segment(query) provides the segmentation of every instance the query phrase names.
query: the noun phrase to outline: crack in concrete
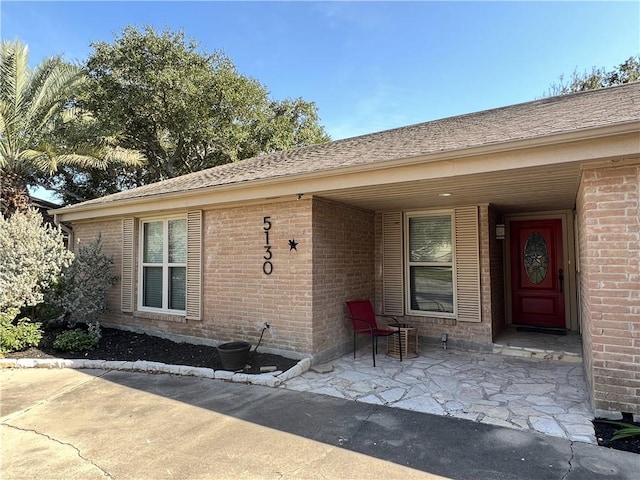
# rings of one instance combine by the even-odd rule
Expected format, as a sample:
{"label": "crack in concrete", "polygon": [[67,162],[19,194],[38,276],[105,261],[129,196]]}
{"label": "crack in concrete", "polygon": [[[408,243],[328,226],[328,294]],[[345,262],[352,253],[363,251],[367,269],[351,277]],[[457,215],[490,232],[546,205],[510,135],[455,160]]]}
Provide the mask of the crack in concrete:
{"label": "crack in concrete", "polygon": [[571,453],[571,455],[568,461],[569,468],[568,469],[566,473],[562,476],[561,480],[565,480],[567,477],[571,472],[573,468],[573,463],[572,463],[575,456],[574,447],[574,443],[572,440],[569,444]]}
{"label": "crack in concrete", "polygon": [[7,422],[2,422],[2,425],[23,432],[36,434],[37,435],[43,437],[60,445],[67,446],[75,450],[79,458],[95,467],[107,477],[111,479],[115,478],[105,470],[90,459],[83,456],[79,448],[69,443],[61,441],[51,436],[33,429],[20,428],[20,427],[6,423]]}

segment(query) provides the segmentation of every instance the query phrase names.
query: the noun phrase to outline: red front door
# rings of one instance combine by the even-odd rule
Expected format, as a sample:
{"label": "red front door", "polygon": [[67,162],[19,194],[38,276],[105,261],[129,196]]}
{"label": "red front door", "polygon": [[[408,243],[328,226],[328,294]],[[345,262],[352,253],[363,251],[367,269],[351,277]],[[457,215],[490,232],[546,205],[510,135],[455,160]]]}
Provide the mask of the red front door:
{"label": "red front door", "polygon": [[537,220],[515,221],[510,223],[511,277],[512,303],[512,323],[518,325],[558,328],[566,328],[564,299],[565,285],[563,268],[562,223],[558,218],[549,220]]}

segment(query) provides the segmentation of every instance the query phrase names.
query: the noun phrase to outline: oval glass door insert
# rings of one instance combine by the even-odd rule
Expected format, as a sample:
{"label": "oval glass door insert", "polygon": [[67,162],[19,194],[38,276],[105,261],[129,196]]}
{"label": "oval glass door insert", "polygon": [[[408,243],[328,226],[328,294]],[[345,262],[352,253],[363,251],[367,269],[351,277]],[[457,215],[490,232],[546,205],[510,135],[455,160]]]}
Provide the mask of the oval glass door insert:
{"label": "oval glass door insert", "polygon": [[524,248],[524,266],[527,276],[532,283],[539,284],[543,281],[546,276],[548,268],[548,249],[544,237],[538,232],[532,232],[527,238]]}

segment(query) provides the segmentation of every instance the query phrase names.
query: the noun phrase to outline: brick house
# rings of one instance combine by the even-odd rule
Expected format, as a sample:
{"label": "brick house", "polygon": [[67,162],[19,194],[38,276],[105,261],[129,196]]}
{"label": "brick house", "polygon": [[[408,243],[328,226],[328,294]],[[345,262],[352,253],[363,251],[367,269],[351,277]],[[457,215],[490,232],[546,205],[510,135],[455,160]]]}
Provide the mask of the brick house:
{"label": "brick house", "polygon": [[579,332],[582,336],[584,364],[596,410],[640,413],[640,82],[617,87],[540,100],[252,158],[56,210],[57,221],[72,222],[76,245],[102,235],[104,252],[115,257],[120,283],[110,294],[110,312],[102,319],[105,324],[204,343],[244,340],[255,343],[265,320],[273,326],[263,342],[266,351],[322,362],[350,351],[351,331],[343,310],[346,299],[372,298],[378,312],[397,315],[417,328],[423,344],[447,332],[452,348],[489,349],[499,332],[515,325]]}

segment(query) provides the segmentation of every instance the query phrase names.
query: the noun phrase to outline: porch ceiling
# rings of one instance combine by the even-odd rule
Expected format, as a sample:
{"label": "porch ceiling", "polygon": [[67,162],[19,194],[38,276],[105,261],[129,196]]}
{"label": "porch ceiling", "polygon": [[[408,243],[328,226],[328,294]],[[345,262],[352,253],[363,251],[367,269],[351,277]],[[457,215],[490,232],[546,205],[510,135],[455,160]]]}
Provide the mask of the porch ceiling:
{"label": "porch ceiling", "polygon": [[[491,203],[504,213],[573,209],[579,185],[581,171],[579,162],[561,164],[444,178],[437,178],[318,192],[313,195],[375,211],[400,210],[427,208],[449,208],[459,205]],[[439,196],[447,192],[451,196]]]}

